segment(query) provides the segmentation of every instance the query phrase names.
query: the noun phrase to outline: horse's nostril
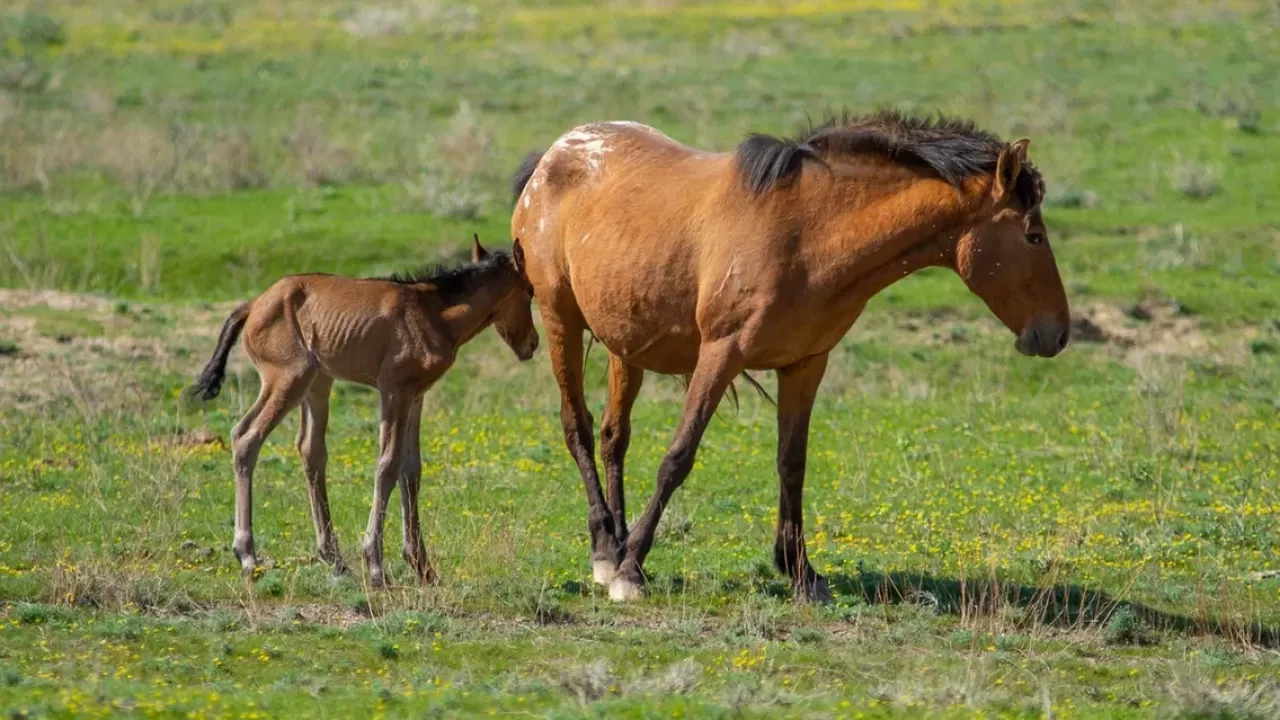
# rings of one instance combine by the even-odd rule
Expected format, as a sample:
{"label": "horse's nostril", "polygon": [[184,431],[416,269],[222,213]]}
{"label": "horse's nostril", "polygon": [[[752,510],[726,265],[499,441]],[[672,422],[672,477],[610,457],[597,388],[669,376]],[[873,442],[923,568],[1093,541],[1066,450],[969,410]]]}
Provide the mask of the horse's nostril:
{"label": "horse's nostril", "polygon": [[1069,330],[1064,330],[1058,335],[1057,342],[1057,349],[1060,351],[1066,347],[1069,341]]}

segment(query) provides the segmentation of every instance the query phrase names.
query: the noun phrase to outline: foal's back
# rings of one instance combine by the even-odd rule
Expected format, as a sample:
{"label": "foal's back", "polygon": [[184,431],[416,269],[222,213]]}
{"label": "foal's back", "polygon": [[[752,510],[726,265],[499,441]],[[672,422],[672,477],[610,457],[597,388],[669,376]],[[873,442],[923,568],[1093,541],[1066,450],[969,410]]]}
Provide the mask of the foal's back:
{"label": "foal's back", "polygon": [[358,279],[322,274],[284,276],[253,302],[244,330],[245,348],[255,365],[288,369],[313,365],[326,374],[344,380],[375,386],[402,373],[415,372],[449,346],[441,317],[443,306],[431,285],[398,283],[380,279]]}

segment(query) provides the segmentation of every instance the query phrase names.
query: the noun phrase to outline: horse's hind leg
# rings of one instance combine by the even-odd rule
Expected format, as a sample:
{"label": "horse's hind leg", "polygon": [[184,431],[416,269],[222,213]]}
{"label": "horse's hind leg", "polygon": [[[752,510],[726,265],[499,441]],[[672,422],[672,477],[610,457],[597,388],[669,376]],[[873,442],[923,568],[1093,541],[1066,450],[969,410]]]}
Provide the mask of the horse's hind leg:
{"label": "horse's hind leg", "polygon": [[400,390],[382,390],[381,397],[381,408],[380,453],[375,474],[375,486],[370,516],[362,546],[362,551],[370,573],[370,583],[375,587],[381,587],[386,585],[383,561],[383,531],[387,506],[390,495],[400,478],[404,455],[404,448],[409,412],[416,398]]}
{"label": "horse's hind leg", "polygon": [[814,571],[808,560],[803,531],[803,510],[802,499],[807,453],[807,438],[812,407],[826,367],[828,355],[824,353],[801,361],[778,371],[778,443],[777,468],[780,480],[780,495],[775,552],[775,562],[779,570],[788,574],[792,580],[796,601],[829,602],[832,598],[825,579]]}
{"label": "horse's hind leg", "polygon": [[420,483],[422,466],[420,444],[420,424],[422,408],[422,401],[420,397],[409,411],[404,446],[404,455],[399,482],[400,495],[402,510],[403,554],[405,560],[415,572],[421,583],[429,583],[435,581],[435,574],[430,566],[421,532],[419,504]]}
{"label": "horse's hind leg", "polygon": [[742,370],[742,357],[733,337],[717,342],[705,344],[700,348],[698,362],[689,384],[681,419],[674,438],[660,466],[656,490],[628,537],[626,544],[626,554],[608,591],[612,600],[631,600],[639,598],[644,580],[642,569],[644,560],[651,547],[660,517],[675,490],[681,485],[693,467],[697,449],[705,429],[730,383]]}
{"label": "horse's hind leg", "polygon": [[345,574],[348,570],[340,552],[338,540],[333,529],[327,495],[326,477],[327,461],[326,431],[329,414],[329,400],[334,378],[320,373],[313,382],[301,406],[297,443],[297,448],[302,460],[307,481],[311,513],[316,535],[317,553],[322,559],[331,564],[335,575]]}
{"label": "horse's hind leg", "polygon": [[[644,380],[644,369],[628,365],[620,357],[611,354],[609,360],[609,391],[601,428],[601,453],[607,480],[607,503],[612,515],[616,534],[620,542],[625,542],[627,535],[625,509],[624,464],[631,433],[631,412]],[[597,576],[596,581],[606,585],[609,579]]]}
{"label": "horse's hind leg", "polygon": [[294,369],[263,366],[259,368],[262,384],[258,398],[250,410],[232,431],[233,462],[236,477],[235,486],[236,513],[233,551],[246,575],[252,575],[256,565],[252,527],[252,477],[263,442],[284,416],[301,402],[314,376],[314,371],[307,369]]}
{"label": "horse's hind leg", "polygon": [[593,575],[597,582],[608,582],[617,566],[621,548],[599,479],[594,453],[593,420],[585,402],[583,376],[583,335],[585,323],[572,299],[568,298],[542,306],[542,314],[553,370],[561,392],[561,418],[565,444],[578,466],[587,496],[589,508],[589,530],[591,538]]}

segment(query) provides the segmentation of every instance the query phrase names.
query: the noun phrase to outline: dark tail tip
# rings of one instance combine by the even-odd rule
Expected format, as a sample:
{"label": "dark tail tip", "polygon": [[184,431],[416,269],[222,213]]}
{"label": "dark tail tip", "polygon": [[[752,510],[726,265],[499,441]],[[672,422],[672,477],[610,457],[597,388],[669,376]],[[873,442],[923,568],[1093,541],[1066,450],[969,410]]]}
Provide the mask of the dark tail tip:
{"label": "dark tail tip", "polygon": [[238,339],[249,313],[250,303],[244,303],[233,311],[224,323],[212,356],[193,385],[186,390],[185,395],[190,398],[208,401],[218,397],[225,377],[227,362],[231,351]]}
{"label": "dark tail tip", "polygon": [[522,161],[512,178],[512,183],[513,203],[518,200],[532,176],[539,162],[543,156],[543,151],[535,150],[528,153]]}

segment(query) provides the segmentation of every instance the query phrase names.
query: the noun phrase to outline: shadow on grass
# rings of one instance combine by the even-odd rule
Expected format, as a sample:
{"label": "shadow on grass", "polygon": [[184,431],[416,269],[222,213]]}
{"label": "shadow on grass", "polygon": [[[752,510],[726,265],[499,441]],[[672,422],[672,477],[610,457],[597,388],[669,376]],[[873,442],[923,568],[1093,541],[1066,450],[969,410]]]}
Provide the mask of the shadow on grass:
{"label": "shadow on grass", "polygon": [[1219,637],[1238,644],[1269,648],[1280,648],[1280,627],[1266,625],[1260,622],[1241,623],[1217,618],[1206,612],[1196,618],[1165,612],[1140,603],[1116,599],[1102,591],[1064,584],[1036,587],[990,578],[951,579],[916,573],[863,571],[855,575],[840,574],[829,577],[831,588],[840,595],[859,597],[869,604],[936,604],[938,611],[964,618],[997,617],[1004,607],[1017,607],[1025,613],[1026,622],[1072,630],[1084,630],[1106,625],[1117,612],[1128,609],[1146,626],[1154,630]]}

